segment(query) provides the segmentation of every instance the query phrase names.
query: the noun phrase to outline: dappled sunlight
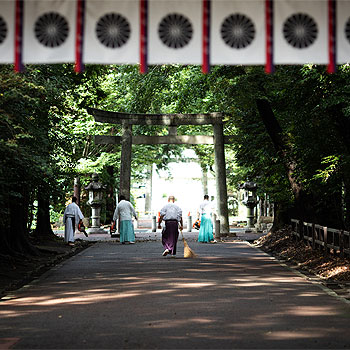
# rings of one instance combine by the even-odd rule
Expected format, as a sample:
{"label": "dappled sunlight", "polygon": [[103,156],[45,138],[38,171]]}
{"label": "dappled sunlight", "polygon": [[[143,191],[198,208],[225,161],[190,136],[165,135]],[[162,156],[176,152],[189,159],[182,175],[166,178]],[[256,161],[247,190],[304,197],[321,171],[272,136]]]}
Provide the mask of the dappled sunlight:
{"label": "dappled sunlight", "polygon": [[306,339],[310,338],[310,333],[315,338],[320,338],[323,336],[321,332],[319,330],[315,329],[311,330],[310,329],[308,330],[302,330],[298,331],[292,330],[294,331],[271,331],[264,335],[265,338],[273,340],[289,340],[302,339]]}
{"label": "dappled sunlight", "polygon": [[[216,319],[215,318],[211,319],[205,318],[188,318],[184,319],[163,319],[155,321],[152,322],[151,325],[156,328],[163,329],[171,329],[176,327],[192,325],[196,324],[197,325],[209,325],[216,321]],[[149,326],[149,322],[148,324],[145,326]]]}
{"label": "dappled sunlight", "polygon": [[183,283],[171,283],[171,285],[175,288],[183,289],[184,288],[202,288],[206,287],[218,285],[216,283],[212,283],[196,282],[198,283],[192,282],[188,282],[184,281]]}
{"label": "dappled sunlight", "polygon": [[[264,300],[268,298],[277,297],[288,292],[293,292],[296,286],[306,282],[301,278],[294,278],[290,279],[280,276],[260,277],[255,274],[250,274],[246,271],[242,272],[242,277],[231,277],[232,269],[225,269],[213,263],[213,269],[206,272],[215,272],[215,278],[211,275],[207,277],[205,273],[197,275],[203,262],[199,262],[199,269],[190,268],[181,269],[181,273],[188,276],[176,277],[169,277],[169,272],[162,265],[163,270],[156,271],[155,274],[162,273],[167,274],[166,278],[155,277],[154,272],[150,274],[143,272],[144,276],[136,276],[134,271],[132,275],[121,272],[108,277],[101,273],[95,273],[95,277],[79,278],[69,281],[61,281],[65,286],[70,286],[66,292],[58,292],[60,287],[49,287],[47,295],[27,297],[17,297],[6,302],[8,306],[27,307],[29,312],[42,312],[39,307],[48,306],[71,305],[82,305],[93,304],[106,301],[110,302],[150,295],[176,295],[186,299],[198,290],[215,293],[218,289],[227,291],[229,297],[217,299],[222,303],[229,303],[232,299],[231,292],[235,293],[235,300]],[[305,311],[297,310],[294,315],[317,315],[316,309]],[[80,283],[92,282],[95,288],[80,290]],[[0,315],[4,317],[15,317],[17,312],[8,312],[0,310]],[[232,264],[227,261],[226,265],[240,270],[243,266]],[[263,292],[259,292],[259,288],[270,288],[271,292],[267,295]],[[305,298],[306,293],[297,293],[295,297]],[[283,291],[273,294],[277,287]],[[318,295],[312,292],[309,296]],[[203,265],[209,265],[205,260]],[[21,309],[20,316],[25,311]],[[188,289],[188,293],[183,292]]]}
{"label": "dappled sunlight", "polygon": [[[105,290],[103,294],[97,294],[94,292],[86,291],[79,296],[71,296],[75,293],[63,293],[60,298],[54,297],[42,297],[22,298],[14,300],[8,302],[8,305],[25,306],[30,306],[34,307],[41,306],[52,306],[68,304],[72,304],[77,305],[94,303],[99,302],[106,300],[111,301],[119,299],[129,298],[139,296],[141,292],[132,291],[120,293],[113,293],[112,291],[107,294]],[[6,311],[0,311],[0,315],[6,316]],[[34,312],[31,309],[30,312]]]}
{"label": "dappled sunlight", "polygon": [[321,291],[317,292],[316,291],[314,292],[309,292],[299,293],[298,296],[301,297],[316,297],[321,295],[322,293]]}
{"label": "dappled sunlight", "polygon": [[[19,323],[21,332],[34,333],[38,338],[53,331],[58,326],[57,332],[69,326],[73,332],[76,324],[82,324],[89,332],[82,332],[82,341],[93,335],[102,341],[106,337],[115,340],[116,347],[141,348],[155,348],[152,338],[169,345],[173,341],[183,342],[181,348],[197,344],[204,344],[209,348],[215,347],[215,341],[224,342],[229,349],[236,342],[246,341],[247,337],[258,337],[267,341],[272,345],[285,341],[303,339],[308,332],[322,340],[335,332],[329,330],[328,324],[320,321],[325,319],[339,322],[344,315],[344,310],[334,303],[324,304],[320,297],[325,295],[323,291],[305,279],[297,276],[270,259],[250,259],[248,254],[239,259],[235,257],[203,257],[189,261],[185,259],[153,259],[129,258],[117,264],[103,263],[104,257],[99,258],[89,250],[89,260],[98,259],[100,265],[92,264],[83,268],[77,258],[29,288],[18,291],[13,297],[1,302],[0,319],[8,326],[6,336],[18,335]],[[132,334],[140,334],[145,343],[132,343]],[[36,322],[41,317],[45,317],[46,322]],[[321,324],[317,329],[314,324]],[[58,279],[59,274],[65,278]]]}
{"label": "dappled sunlight", "polygon": [[337,311],[332,307],[324,305],[325,306],[293,306],[293,308],[289,308],[284,311],[285,315],[286,314],[297,316],[308,316],[306,317],[315,316],[329,316],[340,315],[339,311]]}
{"label": "dappled sunlight", "polygon": [[133,282],[121,283],[120,286],[130,286],[128,287],[135,286],[141,286],[146,284],[159,282],[161,280],[154,278],[153,278],[149,280],[137,281]]}
{"label": "dappled sunlight", "polygon": [[[167,338],[174,340],[177,339],[182,339],[187,340],[196,338],[197,339],[201,339],[213,341],[223,340],[227,340],[231,342],[235,340],[240,338],[240,336],[229,333],[227,333],[219,332],[214,334],[210,332],[206,333],[207,332],[189,332],[191,333],[186,333],[186,337],[177,335],[172,335]],[[218,348],[216,347],[209,347],[212,348]]]}
{"label": "dappled sunlight", "polygon": [[258,287],[271,285],[270,283],[260,282],[255,282],[251,281],[253,282],[240,282],[239,285],[241,287]]}
{"label": "dappled sunlight", "polygon": [[191,323],[208,324],[212,324],[211,323],[216,320],[205,318],[192,318],[188,320]]}
{"label": "dappled sunlight", "polygon": [[273,314],[273,313],[269,314],[257,314],[247,319],[246,322],[235,323],[231,323],[227,326],[229,326],[231,330],[238,330],[242,331],[247,332],[252,329],[268,329],[273,328],[273,327],[276,323],[276,319]]}
{"label": "dappled sunlight", "polygon": [[0,316],[3,317],[15,317],[20,315],[17,311],[11,310],[3,310],[1,311],[0,309]]}
{"label": "dappled sunlight", "polygon": [[[159,290],[154,290],[147,293],[151,294],[167,294],[172,292],[174,290],[170,289],[163,289]],[[182,295],[185,296],[185,294]]]}

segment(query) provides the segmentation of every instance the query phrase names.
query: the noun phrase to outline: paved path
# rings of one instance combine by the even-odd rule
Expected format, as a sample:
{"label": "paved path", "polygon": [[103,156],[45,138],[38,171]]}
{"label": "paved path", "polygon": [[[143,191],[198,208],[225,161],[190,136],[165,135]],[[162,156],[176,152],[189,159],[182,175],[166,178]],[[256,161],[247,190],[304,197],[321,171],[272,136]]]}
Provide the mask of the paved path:
{"label": "paved path", "polygon": [[[78,239],[92,241],[118,241],[120,238],[111,237],[108,229],[105,229],[105,234],[98,233],[94,234],[89,234],[87,238],[83,234],[78,231],[75,232],[75,238]],[[253,231],[248,231],[243,228],[231,228],[230,230],[231,234],[235,234],[237,240],[244,240],[253,241],[266,233],[259,232]],[[135,234],[138,241],[144,241],[161,240],[161,231],[159,228],[155,233],[150,229],[136,229]],[[193,240],[197,240],[199,232],[198,230],[192,230],[192,232],[184,232],[186,239]],[[61,237],[64,237],[64,230],[56,230],[55,234]]]}
{"label": "paved path", "polygon": [[[161,256],[162,248],[159,241],[149,241],[126,246],[115,242],[99,242],[48,272],[38,280],[16,292],[6,300],[0,301],[0,344],[17,348],[65,349],[152,348],[208,348],[212,349],[235,348],[341,349],[350,348],[350,306],[342,300],[328,294],[325,289],[282,266],[269,256],[243,242],[230,242],[214,244],[200,244],[189,240],[190,247],[199,255],[199,259],[165,258]],[[178,246],[179,254],[184,251],[181,241]]]}

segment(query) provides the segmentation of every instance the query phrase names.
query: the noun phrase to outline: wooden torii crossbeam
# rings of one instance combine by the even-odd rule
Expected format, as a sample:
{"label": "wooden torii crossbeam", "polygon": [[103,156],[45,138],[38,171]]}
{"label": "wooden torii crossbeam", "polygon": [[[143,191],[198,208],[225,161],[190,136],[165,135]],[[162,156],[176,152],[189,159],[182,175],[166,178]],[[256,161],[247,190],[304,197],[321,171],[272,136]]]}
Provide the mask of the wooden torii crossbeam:
{"label": "wooden torii crossbeam", "polygon": [[193,113],[185,114],[153,114],[131,113],[127,113],[107,111],[93,108],[88,108],[88,112],[93,115],[96,121],[104,123],[119,124],[127,124],[131,125],[135,124],[142,125],[166,125],[170,126],[187,125],[198,125],[219,124],[223,123],[224,114],[220,112],[192,114]]}
{"label": "wooden torii crossbeam", "polygon": [[[218,218],[220,221],[220,233],[229,233],[227,196],[226,173],[224,146],[225,143],[230,143],[229,137],[224,137],[223,130],[223,117],[226,115],[220,112],[195,114],[151,114],[129,113],[113,112],[92,108],[88,108],[88,113],[94,116],[96,122],[115,124],[122,124],[122,136],[95,135],[95,144],[121,144],[122,148],[120,172],[120,187],[119,192],[129,199],[130,195],[131,163],[131,156],[132,144],[214,144],[217,209]],[[168,126],[169,131],[169,135],[163,136],[132,135],[132,125],[163,125]],[[207,135],[177,135],[176,127],[180,125],[213,125],[213,136]]]}

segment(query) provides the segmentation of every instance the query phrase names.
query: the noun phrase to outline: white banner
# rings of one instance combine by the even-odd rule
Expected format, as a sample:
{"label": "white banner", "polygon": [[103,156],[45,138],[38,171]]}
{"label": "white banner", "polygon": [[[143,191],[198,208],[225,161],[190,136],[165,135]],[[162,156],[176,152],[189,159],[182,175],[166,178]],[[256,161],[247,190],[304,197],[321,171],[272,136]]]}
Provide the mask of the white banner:
{"label": "white banner", "polygon": [[139,51],[140,31],[139,18],[140,20],[139,9],[139,0],[123,0],[115,1],[87,0],[86,5],[85,26],[83,60],[86,63],[103,63],[107,64],[120,63],[127,63],[134,64],[139,62]]}
{"label": "white banner", "polygon": [[24,2],[23,54],[23,63],[49,63],[74,62],[75,58],[75,44],[76,22],[76,1],[64,0],[56,0],[46,1],[33,0]]}
{"label": "white banner", "polygon": [[327,0],[308,0],[304,1],[292,0],[274,1],[274,64],[304,64],[308,63],[323,64],[328,64],[328,4]]}
{"label": "white banner", "polygon": [[336,30],[337,34],[336,38],[337,38],[336,46],[337,44],[337,63],[341,64],[350,62],[350,1],[346,0],[338,0],[337,3],[337,12],[336,10],[337,25]]}
{"label": "white banner", "polygon": [[164,64],[168,63],[189,64],[202,64],[202,0],[181,0],[175,1],[165,0],[149,0],[149,20],[148,24],[149,28],[148,64]]}
{"label": "white banner", "polygon": [[[333,64],[332,53],[329,49],[328,0],[275,0],[272,7],[273,33],[272,39],[273,55],[267,55],[265,0],[211,0],[209,14],[210,22],[208,26],[203,21],[203,0],[148,0],[148,26],[143,43],[147,41],[147,55],[143,55],[144,64],[200,64],[207,65],[208,57],[212,65],[220,64],[239,65],[266,64],[266,56],[275,64]],[[80,56],[83,63],[109,64],[140,64],[140,0],[85,0],[84,28],[81,27],[83,48],[81,56],[79,41],[76,36],[77,0],[23,0],[23,21],[18,23],[23,29],[22,52],[18,46],[16,62],[31,63],[44,63],[81,62]],[[15,0],[0,0],[0,63],[15,63]],[[336,37],[335,41],[337,64],[350,63],[350,0],[336,0]],[[209,41],[210,53],[206,54],[203,38],[203,24],[210,30]]]}
{"label": "white banner", "polygon": [[211,54],[210,63],[215,64],[265,64],[265,0],[238,1],[216,0],[211,2],[211,37],[210,50]]}
{"label": "white banner", "polygon": [[0,6],[0,63],[14,63],[14,44],[15,32],[14,34],[15,28],[15,1],[1,1]]}

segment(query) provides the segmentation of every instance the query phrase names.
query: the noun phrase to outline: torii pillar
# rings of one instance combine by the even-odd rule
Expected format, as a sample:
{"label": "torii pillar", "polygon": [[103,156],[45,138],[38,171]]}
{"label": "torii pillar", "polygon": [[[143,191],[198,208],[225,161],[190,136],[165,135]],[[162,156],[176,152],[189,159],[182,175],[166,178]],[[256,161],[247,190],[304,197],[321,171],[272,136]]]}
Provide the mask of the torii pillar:
{"label": "torii pillar", "polygon": [[130,196],[131,174],[131,168],[132,146],[132,126],[125,123],[122,125],[121,148],[121,153],[120,174],[120,178],[119,195],[123,195],[128,200],[130,200]]}
{"label": "torii pillar", "polygon": [[225,161],[224,138],[223,127],[223,123],[218,123],[214,124],[213,123],[214,139],[215,169],[216,187],[217,211],[218,217],[217,217],[220,221],[220,234],[229,234],[228,208],[227,201],[226,167]]}

